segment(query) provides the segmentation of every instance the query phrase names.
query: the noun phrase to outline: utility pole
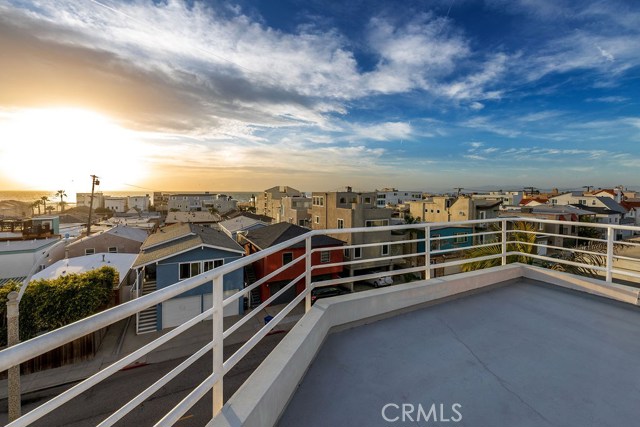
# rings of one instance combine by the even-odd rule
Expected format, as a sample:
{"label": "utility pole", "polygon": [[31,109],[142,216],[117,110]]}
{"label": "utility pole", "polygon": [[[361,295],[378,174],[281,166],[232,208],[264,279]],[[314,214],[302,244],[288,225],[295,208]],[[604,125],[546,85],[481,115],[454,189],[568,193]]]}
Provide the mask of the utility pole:
{"label": "utility pole", "polygon": [[586,188],[586,193],[587,193],[591,192],[591,188],[595,188],[592,186],[590,186],[586,185],[588,186],[583,186],[583,188]]}
{"label": "utility pole", "polygon": [[460,187],[457,187],[453,189],[456,190],[457,190],[457,197],[461,197],[460,196],[461,191],[465,188]]}
{"label": "utility pole", "polygon": [[[8,421],[10,422],[15,420],[21,416],[21,394],[20,371],[20,364],[19,364],[8,369]],[[19,331],[18,292],[12,291],[7,296],[7,337],[8,347],[19,344]]]}
{"label": "utility pole", "polygon": [[91,231],[91,224],[92,216],[93,204],[95,185],[100,185],[100,181],[96,175],[90,175],[92,178],[92,188],[90,202],[90,208],[88,221],[87,226],[87,236],[89,236]]}

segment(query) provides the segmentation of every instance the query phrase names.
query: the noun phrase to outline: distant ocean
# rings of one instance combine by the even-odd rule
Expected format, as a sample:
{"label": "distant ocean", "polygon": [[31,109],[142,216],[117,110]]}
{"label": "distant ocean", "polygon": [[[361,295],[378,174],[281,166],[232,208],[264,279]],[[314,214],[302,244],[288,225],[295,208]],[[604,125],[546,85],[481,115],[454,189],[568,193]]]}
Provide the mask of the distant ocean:
{"label": "distant ocean", "polygon": [[[32,202],[39,199],[43,196],[48,196],[53,203],[59,201],[55,191],[0,191],[0,201],[9,200],[14,200],[22,202]],[[258,196],[259,191],[251,192],[236,192],[214,191],[208,191],[212,194],[225,194],[241,202],[248,202],[252,195]],[[102,191],[103,195],[116,196],[131,196],[148,194],[153,199],[153,192],[147,191]],[[76,202],[76,196],[74,192],[65,196],[65,201],[72,204]],[[173,193],[202,193],[202,191],[176,191]]]}

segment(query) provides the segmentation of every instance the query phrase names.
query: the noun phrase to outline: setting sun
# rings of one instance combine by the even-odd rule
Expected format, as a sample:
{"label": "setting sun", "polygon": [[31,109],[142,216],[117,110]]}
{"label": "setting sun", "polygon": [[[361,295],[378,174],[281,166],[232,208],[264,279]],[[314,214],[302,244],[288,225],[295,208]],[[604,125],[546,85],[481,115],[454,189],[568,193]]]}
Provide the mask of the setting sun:
{"label": "setting sun", "polygon": [[121,187],[126,184],[135,183],[146,175],[143,145],[132,132],[119,126],[104,116],[87,110],[68,108],[49,108],[24,110],[0,114],[0,173],[10,180],[27,188],[64,188],[69,192],[86,191],[90,183],[89,174],[96,174],[111,188]]}

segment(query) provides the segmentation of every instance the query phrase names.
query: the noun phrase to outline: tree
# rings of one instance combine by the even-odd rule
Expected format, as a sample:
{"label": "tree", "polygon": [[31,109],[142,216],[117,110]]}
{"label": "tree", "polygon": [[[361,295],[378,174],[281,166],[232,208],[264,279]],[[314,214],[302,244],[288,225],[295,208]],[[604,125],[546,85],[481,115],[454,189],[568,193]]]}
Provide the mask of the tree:
{"label": "tree", "polygon": [[48,200],[49,202],[49,200],[48,196],[42,196],[41,199],[42,203],[44,207],[45,213],[46,211],[47,206],[46,204]]}
{"label": "tree", "polygon": [[[581,264],[583,266],[569,265],[570,264],[557,263],[549,267],[553,270],[560,271],[572,274],[595,278],[602,277],[602,272],[588,266],[606,267],[607,257],[606,258],[607,244],[603,242],[588,242],[587,244],[573,249],[573,251],[565,255],[562,259]],[[619,245],[613,244],[613,251],[614,255],[618,255],[625,246]]]}
{"label": "tree", "polygon": [[[518,221],[513,223],[513,230],[507,234],[508,237],[506,251],[523,253],[524,255],[512,255],[507,257],[507,263],[518,262],[528,264],[532,264],[532,258],[525,254],[532,254],[536,252],[536,246],[534,246],[536,239],[536,229],[533,224],[523,221]],[[468,259],[474,259],[487,256],[495,255],[496,257],[490,259],[470,262],[462,265],[462,271],[467,272],[501,265],[502,259],[496,255],[502,254],[501,233],[497,235],[496,244],[489,246],[477,247],[466,251],[465,257]],[[494,231],[500,231],[498,227],[494,227]]]}
{"label": "tree", "polygon": [[56,209],[52,206],[48,206],[46,209],[47,213],[49,214],[53,213],[51,212],[53,211]]}
{"label": "tree", "polygon": [[58,190],[56,193],[56,197],[59,197],[60,199],[59,205],[62,212],[64,211],[64,207],[66,204],[64,201],[64,197],[67,197],[65,190]]}
{"label": "tree", "polygon": [[32,209],[32,216],[36,215],[35,214],[35,208],[37,207],[40,214],[40,208],[41,202],[42,201],[38,200],[36,201],[35,201],[30,204],[30,208]]}

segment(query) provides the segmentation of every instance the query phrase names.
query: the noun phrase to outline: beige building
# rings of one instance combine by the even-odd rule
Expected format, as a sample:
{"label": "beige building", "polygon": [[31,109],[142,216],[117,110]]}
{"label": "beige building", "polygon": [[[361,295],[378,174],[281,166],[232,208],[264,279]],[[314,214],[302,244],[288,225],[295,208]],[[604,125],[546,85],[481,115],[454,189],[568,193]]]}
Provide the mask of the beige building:
{"label": "beige building", "polygon": [[[348,187],[347,191],[326,193],[318,192],[312,193],[311,224],[311,229],[334,229],[383,226],[389,225],[394,210],[383,208],[377,208],[377,192],[360,193],[354,192]],[[401,245],[383,245],[377,246],[345,249],[345,260],[372,259],[402,253]],[[396,239],[389,230],[379,232],[357,233],[336,233],[331,236],[348,243],[346,245],[356,245],[401,240],[401,237]],[[372,269],[393,270],[393,261],[387,260],[379,260],[344,266],[351,276],[358,270]]]}
{"label": "beige building", "polygon": [[426,200],[414,202],[409,202],[410,212],[411,216],[422,222],[444,222],[463,221],[476,219],[476,214],[473,200],[466,196],[455,197],[441,196],[436,196]]}
{"label": "beige building", "polygon": [[276,186],[263,191],[263,192],[258,195],[256,205],[256,214],[265,215],[276,219],[282,205],[282,199],[286,197],[299,197],[304,195],[298,190],[288,186]]}
{"label": "beige building", "polygon": [[298,225],[304,227],[310,227],[311,217],[310,211],[311,207],[312,199],[304,196],[288,196],[281,199],[281,203],[279,211],[276,217],[276,222],[286,222]]}
{"label": "beige building", "polygon": [[126,253],[137,254],[148,235],[147,231],[136,228],[124,226],[116,226],[104,232],[85,237],[66,246],[66,258],[71,258],[99,253]]}

